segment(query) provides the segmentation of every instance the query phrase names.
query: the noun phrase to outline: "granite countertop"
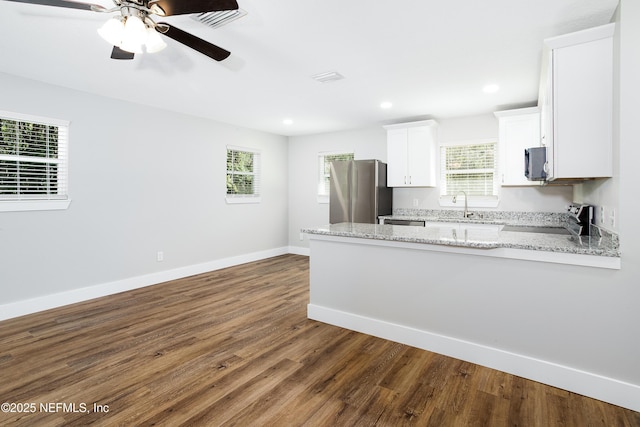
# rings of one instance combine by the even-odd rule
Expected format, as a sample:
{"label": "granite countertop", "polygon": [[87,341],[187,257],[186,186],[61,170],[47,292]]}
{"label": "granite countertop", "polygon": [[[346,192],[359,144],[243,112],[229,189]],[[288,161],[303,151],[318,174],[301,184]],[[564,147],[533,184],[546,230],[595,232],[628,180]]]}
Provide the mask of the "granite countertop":
{"label": "granite countertop", "polygon": [[[564,219],[563,215],[516,215],[520,218],[509,217],[501,218],[490,217],[465,220],[455,216],[441,215],[398,215],[394,214],[383,218],[418,220],[436,223],[443,222],[442,227],[432,223],[428,227],[378,224],[342,223],[302,229],[304,233],[310,234],[428,244],[484,249],[507,248],[614,257],[620,257],[617,239],[605,234],[597,237],[584,236],[580,237],[563,234],[498,230],[501,225],[509,225],[533,227],[562,227]],[[450,223],[469,223],[470,227],[455,227]]]}

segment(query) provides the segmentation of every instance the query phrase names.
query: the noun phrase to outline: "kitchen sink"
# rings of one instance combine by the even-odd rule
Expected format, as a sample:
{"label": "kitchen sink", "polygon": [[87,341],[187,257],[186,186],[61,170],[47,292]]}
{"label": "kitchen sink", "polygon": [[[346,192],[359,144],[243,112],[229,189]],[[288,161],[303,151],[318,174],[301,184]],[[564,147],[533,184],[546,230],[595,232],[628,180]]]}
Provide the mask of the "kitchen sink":
{"label": "kitchen sink", "polygon": [[560,234],[569,235],[570,233],[566,228],[562,227],[543,226],[539,227],[533,226],[522,226],[506,225],[501,229],[504,231],[520,232],[535,233]]}
{"label": "kitchen sink", "polygon": [[567,235],[571,234],[566,228],[558,226],[525,226],[513,225],[493,224],[466,222],[417,221],[397,221],[385,220],[385,224],[408,225],[412,225],[423,226],[429,228],[437,228],[445,230],[454,230],[460,232],[473,230],[474,231],[497,232],[501,231],[554,234]]}
{"label": "kitchen sink", "polygon": [[505,227],[501,224],[488,224],[478,223],[456,222],[426,222],[425,227],[453,229],[459,231],[472,230],[497,232]]}

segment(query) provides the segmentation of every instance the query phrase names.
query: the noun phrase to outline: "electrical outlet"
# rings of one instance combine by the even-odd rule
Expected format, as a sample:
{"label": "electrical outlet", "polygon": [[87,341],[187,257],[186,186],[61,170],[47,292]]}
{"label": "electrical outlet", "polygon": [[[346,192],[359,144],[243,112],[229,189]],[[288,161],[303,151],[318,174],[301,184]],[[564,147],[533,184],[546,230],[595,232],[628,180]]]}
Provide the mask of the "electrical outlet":
{"label": "electrical outlet", "polygon": [[163,251],[158,251],[157,254],[157,262],[162,262],[164,259],[164,255]]}
{"label": "electrical outlet", "polygon": [[605,225],[605,210],[604,206],[600,206],[599,213],[597,221],[600,225]]}
{"label": "electrical outlet", "polygon": [[616,214],[615,209],[611,208],[610,211],[609,217],[609,221],[610,227],[615,228],[616,226]]}
{"label": "electrical outlet", "polygon": [[419,199],[415,198],[413,200],[413,207],[418,207],[419,205]]}

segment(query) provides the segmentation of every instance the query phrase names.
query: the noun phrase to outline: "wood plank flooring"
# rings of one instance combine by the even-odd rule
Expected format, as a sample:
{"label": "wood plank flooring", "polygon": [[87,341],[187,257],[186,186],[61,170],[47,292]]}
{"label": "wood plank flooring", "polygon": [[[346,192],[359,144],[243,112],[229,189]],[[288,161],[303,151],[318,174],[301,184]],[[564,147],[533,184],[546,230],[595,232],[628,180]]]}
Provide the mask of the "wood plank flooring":
{"label": "wood plank flooring", "polygon": [[300,256],[286,255],[0,322],[0,402],[14,403],[7,409],[20,412],[0,412],[0,425],[23,426],[179,426],[589,426],[640,426],[639,413],[459,360],[306,319],[308,296],[308,258]]}

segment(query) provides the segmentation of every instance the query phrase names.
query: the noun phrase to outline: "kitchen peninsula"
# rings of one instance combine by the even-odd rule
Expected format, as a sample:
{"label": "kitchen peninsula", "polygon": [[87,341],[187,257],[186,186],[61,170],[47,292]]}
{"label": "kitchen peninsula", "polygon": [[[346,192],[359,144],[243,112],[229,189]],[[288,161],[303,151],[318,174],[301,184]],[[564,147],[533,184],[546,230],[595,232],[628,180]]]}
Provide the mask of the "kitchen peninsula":
{"label": "kitchen peninsula", "polygon": [[[563,230],[567,220],[565,214],[516,212],[488,213],[476,213],[473,219],[461,218],[457,210],[408,212],[396,210],[392,216],[381,217],[381,224],[340,223],[314,228],[306,228],[301,231],[310,235],[310,241],[317,240],[363,239],[362,244],[396,247],[402,242],[417,250],[440,251],[487,256],[616,269],[620,269],[620,257],[617,236],[596,227],[591,236],[573,236],[568,234],[551,232],[556,229]],[[401,219],[426,222],[426,227],[382,224],[385,219]]]}
{"label": "kitchen peninsula", "polygon": [[[414,215],[408,218],[430,220],[428,227],[375,224],[342,223],[301,230],[310,238],[310,298],[308,318],[439,353],[584,394],[587,387],[591,396],[598,394],[603,385],[597,375],[573,369],[569,362],[592,350],[587,339],[571,344],[573,331],[584,330],[590,316],[586,307],[571,305],[572,295],[584,294],[614,282],[620,268],[620,258],[616,239],[587,237],[577,241],[568,235],[504,230],[520,227],[549,226],[549,218],[530,217],[506,218],[487,218],[465,222],[452,216],[429,217]],[[433,225],[439,220],[444,221],[441,226]]]}

